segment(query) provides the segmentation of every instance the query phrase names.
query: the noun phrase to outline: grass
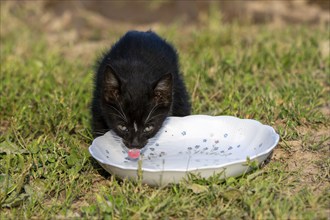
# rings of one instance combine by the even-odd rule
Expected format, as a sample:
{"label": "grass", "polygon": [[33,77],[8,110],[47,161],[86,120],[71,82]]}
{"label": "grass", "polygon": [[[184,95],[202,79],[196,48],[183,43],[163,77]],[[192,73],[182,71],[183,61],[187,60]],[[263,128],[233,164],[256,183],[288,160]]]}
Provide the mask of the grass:
{"label": "grass", "polygon": [[[90,52],[89,59],[76,59],[70,58],[76,48],[60,41],[56,44],[50,44],[46,33],[25,21],[25,12],[20,17],[15,12],[5,11],[5,6],[1,12],[1,69],[0,180],[0,219],[86,218],[143,219],[174,218],[213,219],[327,219],[329,215],[330,192],[329,131],[329,117],[323,110],[329,107],[329,57],[321,55],[321,43],[329,39],[329,31],[325,27],[287,26],[282,27],[226,25],[213,18],[200,28],[187,27],[185,31],[179,31],[180,23],[169,28],[159,25],[156,30],[176,46],[180,53],[181,65],[192,101],[194,114],[231,115],[243,118],[253,118],[272,126],[280,133],[281,141],[271,161],[267,165],[239,178],[229,178],[223,181],[216,177],[205,180],[192,175],[186,182],[164,188],[153,188],[140,183],[117,179],[105,173],[89,155],[88,147],[92,140],[89,109],[92,87],[93,62],[103,47]],[[123,27],[110,32],[95,30],[93,38],[102,31],[103,35],[98,37],[113,41],[126,31]],[[89,40],[84,38],[75,44],[81,44]]]}

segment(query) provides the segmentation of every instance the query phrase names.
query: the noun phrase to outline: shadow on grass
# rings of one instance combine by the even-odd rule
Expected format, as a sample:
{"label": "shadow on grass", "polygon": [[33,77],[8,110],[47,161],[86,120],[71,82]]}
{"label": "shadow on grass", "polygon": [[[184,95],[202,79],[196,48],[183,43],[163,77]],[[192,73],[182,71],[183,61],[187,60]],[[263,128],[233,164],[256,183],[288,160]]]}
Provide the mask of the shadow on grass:
{"label": "shadow on grass", "polygon": [[260,169],[264,167],[269,163],[270,163],[274,152],[273,150],[269,155],[260,165]]}
{"label": "shadow on grass", "polygon": [[98,173],[100,175],[106,179],[107,179],[112,175],[104,169],[93,157],[89,157],[89,160],[92,166]]}

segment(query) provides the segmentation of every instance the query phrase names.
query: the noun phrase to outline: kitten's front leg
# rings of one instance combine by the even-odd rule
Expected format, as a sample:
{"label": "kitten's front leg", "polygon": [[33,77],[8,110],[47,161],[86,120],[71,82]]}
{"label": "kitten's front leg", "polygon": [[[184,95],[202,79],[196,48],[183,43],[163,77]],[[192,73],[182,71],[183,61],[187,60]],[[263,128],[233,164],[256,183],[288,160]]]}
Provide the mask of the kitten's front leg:
{"label": "kitten's front leg", "polygon": [[91,114],[92,118],[91,120],[92,134],[94,138],[98,137],[103,135],[110,130],[102,114],[102,112],[100,104],[100,97],[96,94],[98,93],[94,93],[94,95],[91,106]]}
{"label": "kitten's front leg", "polygon": [[109,131],[109,128],[106,123],[102,116],[98,116],[94,115],[92,117],[92,133],[94,138],[104,135],[105,133]]}

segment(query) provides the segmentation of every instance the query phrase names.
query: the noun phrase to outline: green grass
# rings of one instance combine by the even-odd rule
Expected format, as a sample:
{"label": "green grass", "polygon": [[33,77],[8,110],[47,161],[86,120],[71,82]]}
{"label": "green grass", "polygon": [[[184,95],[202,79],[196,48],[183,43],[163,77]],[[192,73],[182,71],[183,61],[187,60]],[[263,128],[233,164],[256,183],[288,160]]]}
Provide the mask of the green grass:
{"label": "green grass", "polygon": [[[169,27],[161,26],[156,30],[176,46],[180,54],[181,66],[192,101],[194,114],[231,115],[243,118],[252,118],[271,125],[280,133],[281,141],[275,152],[282,153],[282,157],[274,157],[267,165],[239,178],[230,178],[223,181],[216,177],[205,180],[192,175],[186,182],[164,188],[153,188],[137,182],[123,181],[106,174],[89,155],[88,147],[92,141],[89,110],[92,88],[93,62],[102,49],[91,51],[90,59],[68,59],[61,49],[65,49],[61,42],[49,45],[46,34],[37,28],[24,24],[24,16],[16,18],[9,13],[1,13],[1,70],[0,179],[0,219],[61,218],[108,218],[123,219],[132,218],[141,219],[175,218],[215,219],[327,219],[329,214],[330,193],[329,178],[329,115],[325,115],[322,110],[329,102],[330,57],[321,57],[319,44],[329,39],[329,31],[323,27],[288,26],[282,27],[225,25],[212,20],[201,28],[192,28],[182,32],[180,24]],[[106,39],[115,39],[125,32],[124,28],[105,35]],[[72,51],[75,47],[68,46]]]}

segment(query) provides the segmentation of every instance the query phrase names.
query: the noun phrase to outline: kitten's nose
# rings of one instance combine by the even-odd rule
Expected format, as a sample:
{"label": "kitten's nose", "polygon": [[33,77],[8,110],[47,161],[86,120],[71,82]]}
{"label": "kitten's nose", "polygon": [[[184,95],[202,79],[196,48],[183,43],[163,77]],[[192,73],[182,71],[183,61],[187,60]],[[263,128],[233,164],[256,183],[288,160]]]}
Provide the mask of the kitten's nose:
{"label": "kitten's nose", "polygon": [[146,143],[141,143],[141,141],[139,141],[138,137],[134,137],[132,142],[131,143],[129,148],[134,149],[140,149],[144,147]]}
{"label": "kitten's nose", "polygon": [[134,149],[139,149],[143,147],[142,145],[141,147],[137,137],[134,137],[132,143],[131,144],[131,148],[133,149],[136,148]]}

